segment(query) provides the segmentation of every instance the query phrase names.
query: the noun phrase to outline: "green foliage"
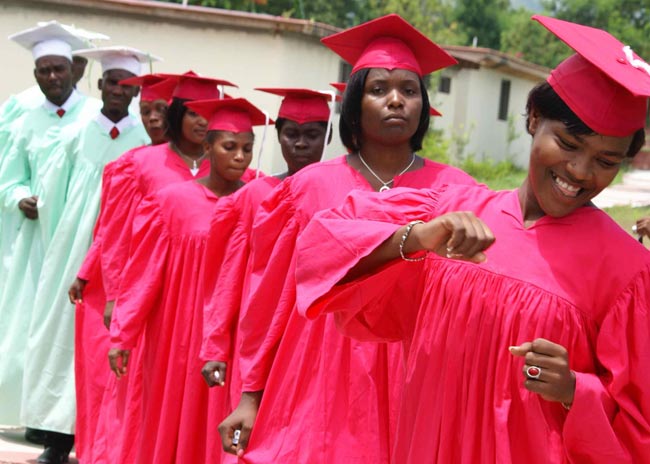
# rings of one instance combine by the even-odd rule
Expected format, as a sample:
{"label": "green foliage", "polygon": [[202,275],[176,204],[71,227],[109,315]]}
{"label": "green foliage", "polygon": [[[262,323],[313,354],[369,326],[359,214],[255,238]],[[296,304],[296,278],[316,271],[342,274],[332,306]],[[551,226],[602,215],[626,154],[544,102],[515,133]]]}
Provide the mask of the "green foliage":
{"label": "green foliage", "polygon": [[519,168],[508,160],[497,162],[490,159],[477,160],[473,155],[469,155],[455,158],[451,153],[451,147],[454,143],[452,140],[445,138],[440,131],[430,131],[425,138],[423,142],[423,147],[419,154],[424,157],[434,161],[455,166],[461,169],[474,177],[478,182],[483,183],[496,190],[511,189],[517,188],[523,181],[526,176],[526,171]]}
{"label": "green foliage", "polygon": [[[615,206],[608,208],[603,208],[603,210],[627,232],[636,238],[638,237],[632,233],[631,229],[638,219],[650,216],[650,206],[642,207],[620,206]],[[650,240],[646,239],[644,242],[646,248],[650,248]]]}
{"label": "green foliage", "polygon": [[501,50],[522,59],[552,68],[558,64],[573,52],[570,48],[535,21],[531,21],[531,12],[523,8],[511,12],[508,18],[507,25],[501,33]]}
{"label": "green foliage", "polygon": [[[361,23],[378,16],[371,4],[376,0],[269,0],[265,1],[257,0],[188,0],[188,5],[196,5],[234,10],[262,13],[278,16],[306,19],[334,25],[344,28]],[[159,0],[171,3],[182,3],[182,0]]]}
{"label": "green foliage", "polygon": [[[274,15],[312,20],[346,28],[389,13],[398,13],[433,40],[443,44],[470,45],[476,36],[478,46],[491,48],[515,55],[528,61],[552,68],[572,53],[571,49],[536,22],[529,20],[532,12],[524,8],[512,9],[509,0],[188,0],[188,4],[264,13]],[[543,14],[607,30],[628,45],[643,58],[650,59],[650,4],[647,0],[541,0],[545,10]],[[183,0],[159,0],[181,4]]]}
{"label": "green foliage", "polygon": [[479,182],[488,185],[491,189],[496,190],[513,189],[519,187],[527,175],[527,171],[517,167],[511,161],[507,160],[496,162],[490,159],[477,160],[473,157],[468,157],[463,161],[459,167],[473,177]]}
{"label": "green foliage", "polygon": [[475,37],[477,46],[490,48],[500,50],[501,32],[506,15],[510,7],[508,0],[457,0],[455,8],[453,12],[453,17],[460,25],[461,32],[465,35],[469,42],[463,45],[470,45]]}
{"label": "green foliage", "polygon": [[[637,54],[646,59],[650,59],[650,42],[646,39],[650,34],[650,6],[647,1],[613,0],[545,0],[543,4],[545,8],[544,14],[566,20],[606,30],[633,49]],[[501,50],[532,62],[550,67],[554,67],[572,53],[571,49],[537,23],[530,20],[531,12],[524,9],[510,11],[501,34]]]}
{"label": "green foliage", "polygon": [[590,26],[604,29],[611,33],[624,43],[631,46],[633,50],[646,59],[650,59],[650,44],[647,39],[650,32],[650,5],[647,0],[546,0],[544,4],[552,16]]}

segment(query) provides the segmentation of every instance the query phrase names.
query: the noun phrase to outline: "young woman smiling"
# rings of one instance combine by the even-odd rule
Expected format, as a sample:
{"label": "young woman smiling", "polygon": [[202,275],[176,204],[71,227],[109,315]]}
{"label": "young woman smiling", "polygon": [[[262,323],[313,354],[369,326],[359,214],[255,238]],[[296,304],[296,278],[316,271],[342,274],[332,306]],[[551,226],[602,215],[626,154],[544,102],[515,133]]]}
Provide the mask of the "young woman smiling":
{"label": "young woman smiling", "polygon": [[402,340],[407,351],[406,377],[392,462],[407,463],[479,462],[483,463],[648,462],[650,458],[650,393],[646,368],[650,353],[650,254],[590,201],[612,182],[624,159],[634,156],[643,145],[647,103],[650,92],[650,67],[606,32],[550,18],[533,17],[578,52],[553,69],[548,79],[529,94],[527,128],[532,137],[529,175],[518,190],[495,192],[488,189],[451,186],[431,191],[398,190],[383,196],[353,193],[341,207],[314,218],[301,237],[297,253],[298,309],[312,319],[324,312],[334,312],[344,333],[362,340]]}

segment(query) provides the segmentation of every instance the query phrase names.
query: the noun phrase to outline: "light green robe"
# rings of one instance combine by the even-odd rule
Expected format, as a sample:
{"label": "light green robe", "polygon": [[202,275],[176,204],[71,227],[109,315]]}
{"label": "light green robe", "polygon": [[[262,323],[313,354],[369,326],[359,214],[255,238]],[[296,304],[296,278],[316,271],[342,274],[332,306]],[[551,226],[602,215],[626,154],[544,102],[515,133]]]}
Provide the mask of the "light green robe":
{"label": "light green robe", "polygon": [[[31,310],[45,250],[62,213],[65,194],[65,182],[52,172],[61,161],[50,156],[61,128],[80,120],[88,120],[91,116],[89,112],[94,105],[82,96],[60,119],[56,114],[42,106],[27,112],[12,124],[11,139],[3,151],[0,160],[0,210],[1,220],[0,261],[0,393],[0,423],[13,425],[21,423],[19,414],[22,395],[22,382],[27,333],[31,319]],[[28,220],[18,208],[19,199],[39,194],[39,219]]]}
{"label": "light green robe", "polygon": [[111,139],[106,130],[93,120],[79,131],[74,127],[66,128],[63,132],[61,142],[56,150],[63,153],[70,170],[62,166],[61,173],[69,172],[64,208],[45,254],[33,306],[31,322],[27,334],[28,342],[25,359],[25,370],[23,382],[21,423],[30,427],[67,433],[74,433],[75,413],[74,344],[74,333],[75,307],[68,301],[67,290],[75,277],[91,244],[93,230],[99,211],[102,175],[105,165],[114,160],[129,149],[150,143],[150,139],[140,121],[123,130],[115,140]]}

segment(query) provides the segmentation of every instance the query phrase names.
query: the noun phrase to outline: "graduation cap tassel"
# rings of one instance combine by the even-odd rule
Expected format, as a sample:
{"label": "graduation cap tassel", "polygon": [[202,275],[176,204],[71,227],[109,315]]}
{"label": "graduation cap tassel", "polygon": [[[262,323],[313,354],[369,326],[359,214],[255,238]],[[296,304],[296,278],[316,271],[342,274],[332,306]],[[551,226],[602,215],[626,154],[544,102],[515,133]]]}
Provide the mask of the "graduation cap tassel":
{"label": "graduation cap tassel", "polygon": [[327,145],[328,145],[328,141],[332,131],[332,123],[336,98],[336,92],[328,90],[321,92],[326,93],[332,98],[328,104],[329,109],[329,113],[326,131],[324,141],[321,157],[321,160],[324,155]]}
{"label": "graduation cap tassel", "polygon": [[628,62],[635,68],[644,70],[650,76],[650,65],[644,61],[639,59],[634,58],[633,52],[630,46],[623,46],[623,51],[625,55]]}

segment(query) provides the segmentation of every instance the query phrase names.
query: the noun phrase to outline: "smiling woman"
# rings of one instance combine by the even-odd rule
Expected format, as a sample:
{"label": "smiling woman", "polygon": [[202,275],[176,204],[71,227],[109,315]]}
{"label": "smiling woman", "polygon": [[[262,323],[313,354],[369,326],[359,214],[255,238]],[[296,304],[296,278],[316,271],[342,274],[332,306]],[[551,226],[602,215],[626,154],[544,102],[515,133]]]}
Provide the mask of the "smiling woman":
{"label": "smiling woman", "polygon": [[613,180],[623,159],[634,156],[643,144],[647,102],[650,95],[650,67],[606,32],[538,15],[536,19],[578,52],[554,69],[548,79],[529,94],[527,128],[532,137],[529,175],[518,190],[497,192],[481,187],[448,186],[434,190],[397,189],[383,195],[352,192],[341,207],[317,214],[305,229],[297,246],[296,271],[298,310],[317,324],[334,315],[340,330],[352,338],[369,341],[402,341],[407,350],[405,382],[392,458],[398,463],[650,462],[650,386],[647,381],[646,360],[650,358],[650,254],[590,201]]}

